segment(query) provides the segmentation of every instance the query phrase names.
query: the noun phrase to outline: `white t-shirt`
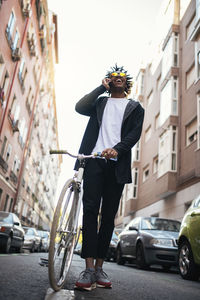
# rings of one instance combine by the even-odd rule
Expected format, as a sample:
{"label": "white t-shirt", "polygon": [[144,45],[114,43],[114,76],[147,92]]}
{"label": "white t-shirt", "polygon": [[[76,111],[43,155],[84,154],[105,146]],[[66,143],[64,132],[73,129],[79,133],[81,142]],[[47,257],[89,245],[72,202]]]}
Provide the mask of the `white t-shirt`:
{"label": "white t-shirt", "polygon": [[107,148],[111,148],[115,145],[121,141],[121,127],[125,109],[129,101],[125,98],[108,98],[107,103],[104,110],[101,127],[100,128],[98,138],[95,146],[92,152],[101,152],[105,149]]}

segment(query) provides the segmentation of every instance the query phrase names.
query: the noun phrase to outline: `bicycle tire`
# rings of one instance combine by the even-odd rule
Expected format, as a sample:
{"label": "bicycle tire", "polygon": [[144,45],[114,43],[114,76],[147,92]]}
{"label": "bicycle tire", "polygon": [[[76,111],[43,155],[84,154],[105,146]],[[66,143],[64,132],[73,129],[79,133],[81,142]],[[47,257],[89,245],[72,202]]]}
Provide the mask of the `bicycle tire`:
{"label": "bicycle tire", "polygon": [[78,191],[76,187],[76,182],[72,179],[67,181],[62,190],[56,207],[52,224],[50,236],[49,257],[48,263],[49,281],[51,286],[55,291],[59,291],[63,286],[67,278],[72,259],[75,244],[76,240],[76,236],[77,224],[77,217],[79,201],[79,195]]}

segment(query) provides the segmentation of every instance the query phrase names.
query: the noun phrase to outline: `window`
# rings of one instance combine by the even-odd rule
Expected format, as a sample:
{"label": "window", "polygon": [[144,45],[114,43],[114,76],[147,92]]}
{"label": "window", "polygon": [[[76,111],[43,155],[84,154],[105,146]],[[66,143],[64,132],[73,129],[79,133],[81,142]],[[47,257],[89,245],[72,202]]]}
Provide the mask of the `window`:
{"label": "window", "polygon": [[[1,202],[3,190],[0,188],[0,205],[1,203]],[[1,208],[1,204],[0,206]]]}
{"label": "window", "polygon": [[190,37],[190,36],[194,29],[195,21],[195,15],[194,15],[189,23],[186,27],[186,39],[187,41]]}
{"label": "window", "polygon": [[145,182],[149,177],[149,165],[143,169],[143,182]]}
{"label": "window", "polygon": [[171,131],[171,169],[172,171],[176,171],[177,169],[177,164],[176,166],[177,162],[177,130],[176,126],[172,126]]}
{"label": "window", "polygon": [[200,17],[200,0],[196,0],[196,23],[199,21]]}
{"label": "window", "polygon": [[197,147],[200,148],[200,94],[198,94],[197,97],[197,137],[198,135],[197,142]]}
{"label": "window", "polygon": [[16,155],[14,158],[14,160],[12,170],[14,174],[17,174],[19,172],[20,166],[20,161]]}
{"label": "window", "polygon": [[19,39],[19,34],[17,30],[16,31],[14,39],[12,46],[12,49],[13,51],[17,48]]}
{"label": "window", "polygon": [[11,155],[12,147],[10,144],[8,144],[7,149],[5,155],[5,160],[7,163]]}
{"label": "window", "polygon": [[13,199],[12,197],[10,201],[9,212],[13,211],[12,210],[13,206]]}
{"label": "window", "polygon": [[177,162],[177,130],[176,126],[169,126],[163,133],[160,137],[159,140],[159,144],[158,163],[158,177],[162,176],[164,174],[169,171],[175,171],[177,170],[177,166],[176,160]]}
{"label": "window", "polygon": [[148,106],[152,103],[153,99],[153,92],[152,90],[147,98],[147,106]]}
{"label": "window", "polygon": [[178,80],[176,76],[175,75],[172,79],[172,109],[171,114],[173,115],[177,115],[178,113]]}
{"label": "window", "polygon": [[195,66],[193,65],[186,73],[186,89],[187,89],[194,83],[195,79]]}
{"label": "window", "polygon": [[178,113],[178,80],[176,76],[170,79],[162,90],[161,92],[160,103],[160,125],[161,125],[167,120],[170,115],[177,115]]}
{"label": "window", "polygon": [[7,26],[6,30],[7,38],[10,43],[12,43],[12,35],[15,23],[15,17],[14,12],[11,12],[11,13]]}
{"label": "window", "polygon": [[2,210],[7,211],[8,208],[9,196],[7,193],[6,198],[4,205],[4,209]]}
{"label": "window", "polygon": [[169,70],[172,66],[172,37],[170,37],[163,51],[162,68],[162,79],[164,79],[167,74]]}
{"label": "window", "polygon": [[146,143],[149,139],[150,139],[152,131],[151,126],[152,125],[150,125],[145,132],[145,137],[144,138]]}
{"label": "window", "polygon": [[179,44],[179,40],[178,33],[173,33],[173,65],[174,67],[178,67],[178,56],[179,46],[178,48]]}
{"label": "window", "polygon": [[4,92],[4,96],[6,96],[8,90],[9,84],[9,75],[7,71],[6,71],[3,78],[2,88]]}
{"label": "window", "polygon": [[3,157],[7,143],[7,138],[5,135],[4,138],[1,150],[1,157]]}
{"label": "window", "polygon": [[186,126],[186,146],[188,146],[192,143],[197,140],[197,119],[195,118],[191,123]]}
{"label": "window", "polygon": [[133,187],[133,198],[137,198],[138,186],[138,181],[139,173],[138,168],[134,168],[132,171]]}
{"label": "window", "polygon": [[197,54],[197,60],[196,58],[197,64],[196,62],[197,68],[197,79],[200,78],[200,50]]}
{"label": "window", "polygon": [[158,170],[158,154],[157,156],[153,158],[153,174],[155,174]]}
{"label": "window", "polygon": [[156,90],[159,90],[160,89],[161,81],[161,75],[157,78],[156,85]]}
{"label": "window", "polygon": [[133,158],[133,161],[139,161],[140,157],[140,141],[136,142],[138,143],[133,147],[132,153],[133,155],[132,154]]}
{"label": "window", "polygon": [[160,114],[157,114],[155,117],[155,129],[156,131],[159,127],[159,124]]}

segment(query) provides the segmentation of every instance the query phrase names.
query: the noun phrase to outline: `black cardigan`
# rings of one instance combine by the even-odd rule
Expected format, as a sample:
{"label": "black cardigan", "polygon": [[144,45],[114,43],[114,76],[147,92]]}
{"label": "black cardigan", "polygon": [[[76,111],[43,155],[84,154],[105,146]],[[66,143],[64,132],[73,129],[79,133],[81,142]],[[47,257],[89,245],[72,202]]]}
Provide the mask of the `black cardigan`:
{"label": "black cardigan", "polygon": [[[136,144],[139,139],[141,135],[142,128],[144,116],[144,110],[139,102],[129,99],[129,102],[126,107],[122,123],[121,134],[121,141],[113,147],[118,153],[118,160],[116,163],[116,178],[119,183],[131,183],[131,148]],[[91,153],[96,144],[102,120],[104,109],[108,99],[108,97],[97,97],[106,91],[105,87],[101,85],[90,93],[86,95],[81,99],[78,102],[75,107],[75,110],[79,113],[90,117],[80,146],[79,153],[87,155]],[[79,162],[77,161],[75,165],[75,170],[79,169],[78,168]]]}

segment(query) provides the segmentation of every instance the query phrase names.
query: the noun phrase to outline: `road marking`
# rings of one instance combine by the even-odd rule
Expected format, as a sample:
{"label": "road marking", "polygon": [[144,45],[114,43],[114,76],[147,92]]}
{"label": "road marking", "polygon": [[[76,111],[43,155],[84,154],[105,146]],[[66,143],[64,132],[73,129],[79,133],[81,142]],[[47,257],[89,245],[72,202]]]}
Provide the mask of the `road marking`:
{"label": "road marking", "polygon": [[50,287],[47,291],[47,293],[44,300],[71,300],[75,299],[75,295],[73,290],[67,290],[61,289],[60,291],[56,292],[52,289]]}

